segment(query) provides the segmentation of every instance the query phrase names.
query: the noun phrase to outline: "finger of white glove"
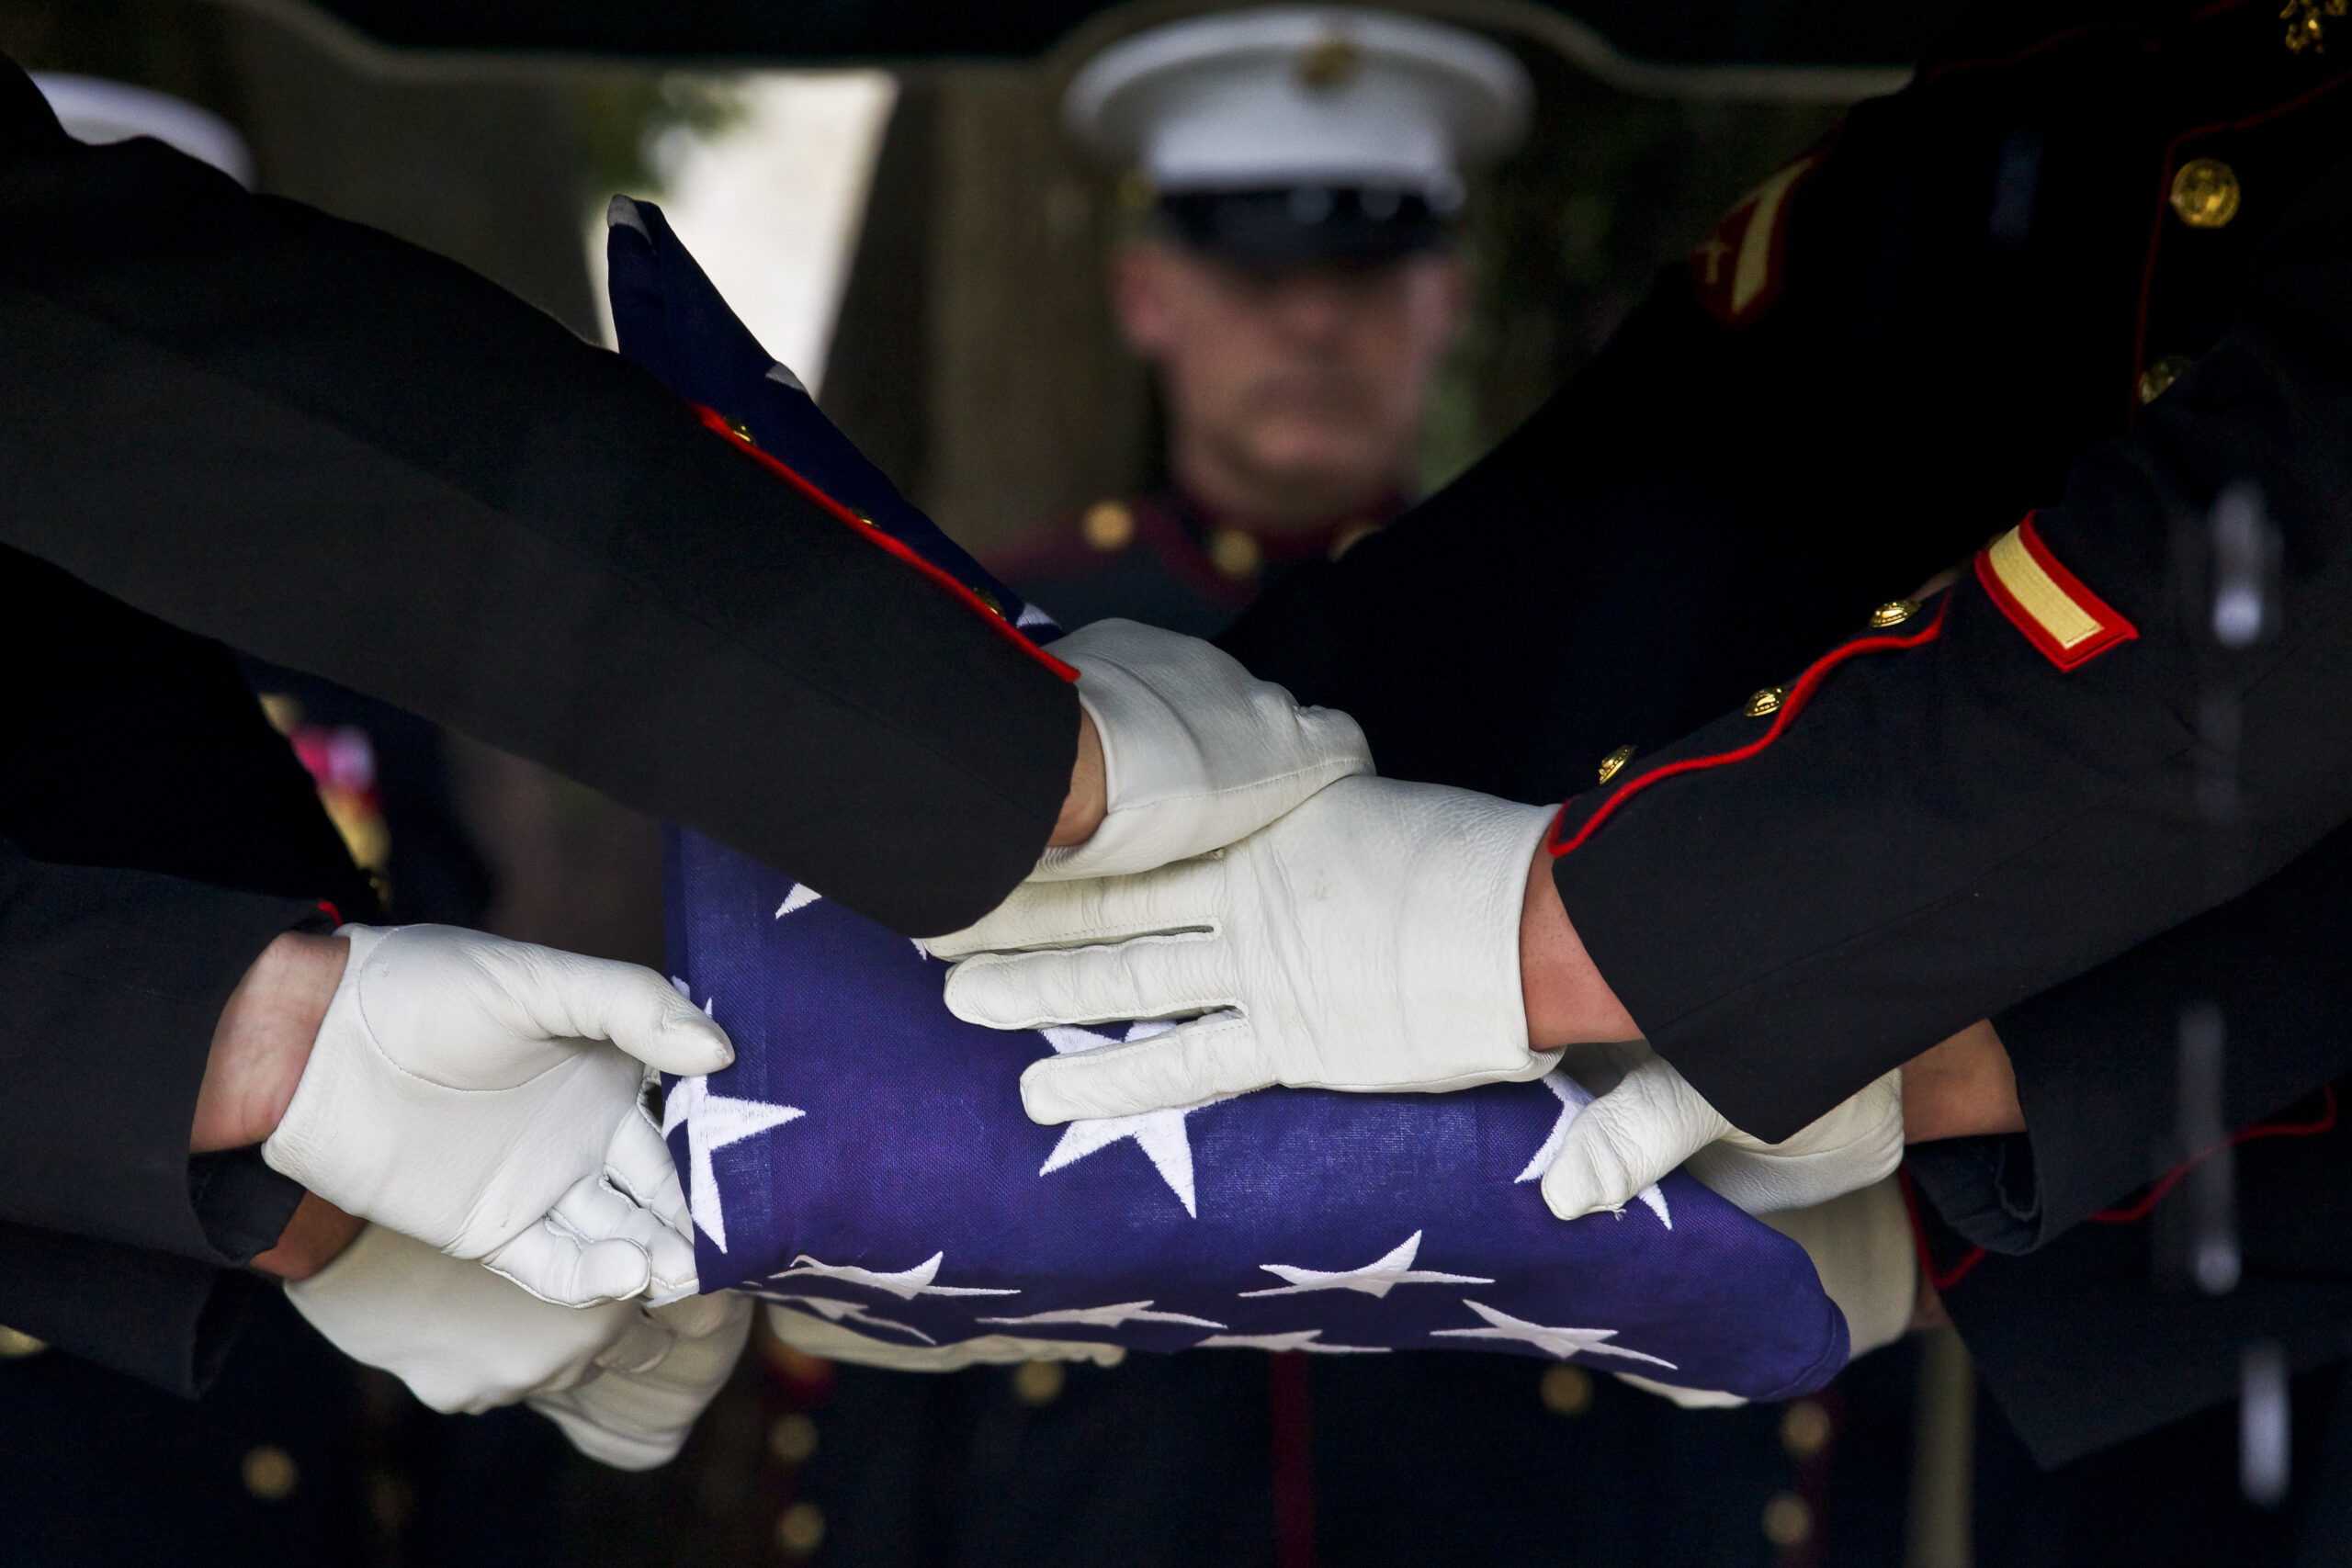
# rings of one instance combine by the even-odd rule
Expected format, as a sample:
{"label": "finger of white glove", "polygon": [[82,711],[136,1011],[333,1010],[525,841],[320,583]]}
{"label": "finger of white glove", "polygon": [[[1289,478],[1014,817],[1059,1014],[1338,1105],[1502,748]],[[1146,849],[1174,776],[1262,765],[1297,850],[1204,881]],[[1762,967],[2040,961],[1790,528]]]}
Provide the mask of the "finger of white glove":
{"label": "finger of white glove", "polygon": [[686,1201],[673,1158],[656,1123],[641,1104],[616,1128],[606,1156],[605,1176],[626,1197],[652,1213],[682,1235],[689,1236]]}
{"label": "finger of white glove", "polygon": [[1154,1110],[1189,1107],[1266,1087],[1277,1081],[1245,1019],[1236,1013],[1216,1013],[1142,1041],[1055,1056],[1032,1063],[1021,1077],[1023,1107],[1032,1121],[1049,1125],[1079,1120],[1142,1114]]}
{"label": "finger of white glove", "polygon": [[631,1339],[644,1313],[613,1303],[577,1310],[537,1300],[475,1263],[451,1258],[384,1226],[370,1224],[337,1260],[309,1280],[288,1283],[285,1293],[306,1319],[347,1356],[398,1375],[431,1409],[478,1413],[532,1394],[557,1393],[595,1374],[596,1362],[617,1342]]}
{"label": "finger of white glove", "polygon": [[662,1216],[636,1203],[607,1180],[589,1179],[575,1184],[550,1212],[548,1221],[554,1228],[586,1247],[613,1241],[626,1242],[642,1253],[650,1277],[644,1290],[652,1300],[665,1302],[694,1293],[698,1285],[692,1243]]}
{"label": "finger of white glove", "polygon": [[1147,874],[1066,882],[1024,883],[973,926],[923,942],[935,956],[953,959],[981,953],[1064,949],[1116,942],[1142,935],[1205,929],[1217,923],[1225,897],[1225,877],[1218,859],[1206,857],[1172,864]]}
{"label": "finger of white glove", "polygon": [[687,1297],[673,1303],[650,1307],[649,1315],[683,1339],[701,1339],[719,1332],[737,1315],[744,1299],[729,1292],[717,1292],[710,1294]]}
{"label": "finger of white glove", "polygon": [[544,1302],[573,1308],[630,1299],[644,1294],[651,1282],[651,1267],[645,1248],[630,1239],[591,1239],[551,1213],[481,1259],[483,1266]]}
{"label": "finger of white glove", "polygon": [[1239,840],[1280,817],[1340,776],[1372,772],[1371,754],[1359,727],[1344,713],[1299,705],[1283,687],[1255,678],[1233,658],[1200,640],[1116,618],[1094,623],[1051,645],[1080,671],[1079,695],[1093,720],[1103,749],[1107,816],[1086,844],[1046,851],[1032,876],[1040,879],[1095,878],[1132,873],[1182,860]]}
{"label": "finger of white glove", "polygon": [[1232,1007],[1238,999],[1238,980],[1225,942],[1208,934],[1142,937],[1114,945],[1030,953],[985,954],[960,962],[949,975],[944,996],[949,1010],[963,1021],[1000,1029],[1032,1029],[1046,1026],[1182,1017]]}
{"label": "finger of white glove", "polygon": [[640,1375],[660,1367],[672,1350],[679,1334],[641,1309],[629,1313],[625,1328],[594,1358],[594,1365],[601,1374]]}
{"label": "finger of white glove", "polygon": [[707,1075],[731,1065],[735,1053],[725,1031],[659,975],[642,966],[512,943],[524,953],[507,953],[509,986],[552,1037],[606,1040],[635,1058],[667,1072],[686,1076]]}
{"label": "finger of white glove", "polygon": [[1541,1185],[1547,1204],[1559,1218],[1573,1219],[1605,1209],[1616,1211],[1729,1129],[1727,1124],[1665,1063],[1655,1059],[1627,1074],[1618,1086],[1586,1107],[1570,1126]]}

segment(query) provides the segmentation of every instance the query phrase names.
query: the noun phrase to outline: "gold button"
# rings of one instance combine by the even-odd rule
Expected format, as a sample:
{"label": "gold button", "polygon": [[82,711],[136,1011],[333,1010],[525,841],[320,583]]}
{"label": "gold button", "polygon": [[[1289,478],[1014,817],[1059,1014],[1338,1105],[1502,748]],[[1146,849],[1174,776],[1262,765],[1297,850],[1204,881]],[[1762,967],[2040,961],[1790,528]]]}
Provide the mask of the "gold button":
{"label": "gold button", "polygon": [[1624,766],[1635,755],[1636,748],[1629,744],[1619,747],[1608,754],[1600,764],[1598,772],[1598,784],[1606,784],[1619,773]]}
{"label": "gold button", "polygon": [[791,1557],[804,1557],[813,1554],[822,1543],[826,1531],[826,1522],[821,1512],[815,1505],[804,1501],[790,1505],[777,1518],[775,1529],[775,1540],[779,1551]]}
{"label": "gold button", "polygon": [[1917,614],[1920,607],[1917,602],[1906,599],[1899,599],[1882,604],[1873,610],[1869,618],[1871,627],[1883,629],[1901,625]]}
{"label": "gold button", "polygon": [[726,418],[725,423],[729,431],[740,440],[750,446],[757,446],[747,425],[741,422]]}
{"label": "gold button", "polygon": [[1814,1523],[1812,1509],[1804,1499],[1792,1493],[1782,1492],[1772,1495],[1766,1503],[1760,1522],[1763,1534],[1775,1545],[1785,1549],[1801,1545],[1812,1535]]}
{"label": "gold button", "polygon": [[1015,1370],[1012,1380],[1013,1391],[1017,1399],[1025,1405],[1039,1407],[1051,1404],[1062,1393],[1066,1380],[1065,1369],[1060,1362],[1048,1360],[1032,1360],[1023,1363]]}
{"label": "gold button", "polygon": [[1208,554],[1213,564],[1218,571],[1228,578],[1246,579],[1256,576],[1262,563],[1262,554],[1257,541],[1249,534],[1238,529],[1224,528],[1212,533],[1208,542]]}
{"label": "gold button", "polygon": [[1081,531],[1086,543],[1095,549],[1107,552],[1122,549],[1133,541],[1136,530],[1133,514],[1128,507],[1117,502],[1105,500],[1087,508],[1081,519]]}
{"label": "gold button", "polygon": [[1832,1421],[1826,1408],[1816,1401],[1807,1399],[1794,1402],[1788,1406],[1781,1423],[1780,1435],[1782,1447],[1793,1458],[1800,1461],[1812,1459],[1826,1445],[1832,1435]]}
{"label": "gold button", "polygon": [[975,588],[971,591],[987,610],[1000,619],[1006,618],[1001,600],[991,592],[984,588]]}
{"label": "gold button", "polygon": [[1787,694],[1786,687],[1772,686],[1761,689],[1752,694],[1744,705],[1742,712],[1746,716],[1759,717],[1770,716],[1779,710]]}
{"label": "gold button", "polygon": [[2183,355],[2165,355],[2153,362],[2143,370],[2137,380],[2137,396],[2141,404],[2147,405],[2160,397],[2184,374],[2191,367],[2192,361]]}
{"label": "gold button", "polygon": [[815,1453],[818,1444],[818,1429],[812,1418],[803,1413],[792,1412],[779,1416],[770,1427],[767,1437],[768,1452],[777,1464],[789,1468],[805,1463]]}
{"label": "gold button", "polygon": [[271,1502],[283,1500],[294,1491],[299,1480],[299,1471],[295,1461],[281,1447],[265,1444],[248,1450],[241,1461],[241,1476],[247,1492],[257,1500]]}
{"label": "gold button", "polygon": [[2183,222],[2196,229],[2218,229],[2231,222],[2241,207],[2242,186],[2232,166],[2217,158],[2198,158],[2181,166],[2171,182],[2169,202]]}
{"label": "gold button", "polygon": [[1581,1416],[1590,1405],[1594,1395],[1590,1375],[1577,1366],[1562,1364],[1546,1368],[1539,1382],[1540,1398],[1546,1409],[1556,1415],[1566,1416]]}
{"label": "gold button", "polygon": [[0,1359],[18,1359],[38,1354],[47,1348],[44,1342],[32,1336],[10,1327],[0,1326]]}

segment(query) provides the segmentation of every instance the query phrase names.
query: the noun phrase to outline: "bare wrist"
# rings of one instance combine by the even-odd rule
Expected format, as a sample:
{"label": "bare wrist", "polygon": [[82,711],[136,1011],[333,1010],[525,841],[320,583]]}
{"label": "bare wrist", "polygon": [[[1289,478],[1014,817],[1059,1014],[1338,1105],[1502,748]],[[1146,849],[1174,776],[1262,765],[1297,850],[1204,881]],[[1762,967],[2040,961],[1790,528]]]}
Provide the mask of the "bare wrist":
{"label": "bare wrist", "polygon": [[276,1245],[251,1259],[252,1269],[289,1281],[306,1279],[326,1267],[356,1239],[366,1222],[339,1209],[313,1194],[306,1193]]}
{"label": "bare wrist", "polygon": [[1073,766],[1071,785],[1048,842],[1051,847],[1069,847],[1086,842],[1100,826],[1107,811],[1107,782],[1105,760],[1100,736],[1091,716],[1081,707],[1078,751]]}
{"label": "bare wrist", "polygon": [[1553,859],[1547,849],[1539,845],[1529,870],[1521,921],[1521,980],[1531,1048],[1546,1049],[1566,1044],[1638,1039],[1642,1032],[1591,960],[1566,913],[1552,874]]}
{"label": "bare wrist", "polygon": [[2026,1130],[2014,1069],[2006,1049],[1989,1021],[1979,1021],[1905,1064],[1903,1083],[1905,1143],[1922,1143],[1954,1137],[2016,1133]]}
{"label": "bare wrist", "polygon": [[255,960],[232,995],[216,1027],[191,1127],[191,1154],[247,1146],[264,1141],[276,1129],[295,1092],[321,1023],[343,974],[349,943],[341,939],[288,932],[275,939]]}

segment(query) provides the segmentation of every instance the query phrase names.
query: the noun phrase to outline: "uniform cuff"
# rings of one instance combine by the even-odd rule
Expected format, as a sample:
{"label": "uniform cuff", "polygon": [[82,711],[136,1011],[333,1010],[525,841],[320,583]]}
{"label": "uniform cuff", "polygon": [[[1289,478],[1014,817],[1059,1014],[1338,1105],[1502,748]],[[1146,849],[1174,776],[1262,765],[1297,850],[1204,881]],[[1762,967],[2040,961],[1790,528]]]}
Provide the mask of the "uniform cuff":
{"label": "uniform cuff", "polygon": [[1916,1188],[1954,1232],[1988,1251],[2014,1255],[2030,1251],[2043,1241],[2042,1201],[2031,1140],[2022,1134],[1961,1137],[1914,1145],[1906,1154],[1906,1163]]}

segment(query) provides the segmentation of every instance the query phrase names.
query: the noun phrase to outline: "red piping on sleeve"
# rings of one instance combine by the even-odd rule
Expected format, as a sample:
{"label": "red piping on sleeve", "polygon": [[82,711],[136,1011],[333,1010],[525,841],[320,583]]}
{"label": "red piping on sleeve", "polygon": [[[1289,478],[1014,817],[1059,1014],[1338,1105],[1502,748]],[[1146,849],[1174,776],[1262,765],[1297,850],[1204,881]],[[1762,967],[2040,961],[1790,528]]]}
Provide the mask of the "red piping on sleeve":
{"label": "red piping on sleeve", "polygon": [[345,923],[336,906],[331,900],[320,899],[316,901],[316,908],[330,919],[338,928]]}
{"label": "red piping on sleeve", "polygon": [[2324,1105],[2321,1114],[2310,1122],[2299,1123],[2263,1122],[2248,1127],[2172,1168],[2150,1186],[2146,1193],[2137,1201],[2096,1212],[2089,1218],[2102,1224],[2131,1224],[2145,1218],[2191,1170],[2222,1148],[2267,1137],[2319,1135],[2331,1131],[2338,1124],[2338,1105],[2333,1084],[2324,1089]]}
{"label": "red piping on sleeve", "polygon": [[1951,602],[1948,593],[1928,626],[1910,635],[1861,637],[1836,649],[1808,668],[1788,691],[1769,730],[1756,740],[1728,752],[1678,760],[1628,782],[1593,814],[1566,843],[1556,841],[1568,807],[1564,804],[1551,831],[1550,852],[1557,859],[1577,849],[1629,798],[1656,782],[1679,774],[1731,764],[1751,759],[1778,739],[1829,674],[1846,661],[1867,653],[1914,649],[1939,638]]}
{"label": "red piping on sleeve", "polygon": [[1950,1289],[1968,1276],[1987,1256],[1987,1249],[1980,1246],[1973,1247],[1948,1269],[1939,1269],[1928,1247],[1920,1207],[1908,1168],[1898,1167],[1897,1173],[1922,1275],[1930,1287],[1939,1292]]}
{"label": "red piping on sleeve", "polygon": [[1044,650],[967,585],[880,528],[866,522],[784,463],[740,435],[724,417],[704,405],[690,404],[701,423],[791,485],[809,501],[944,590],[980,617],[1008,641],[1066,682],[1076,682],[1079,671]]}

